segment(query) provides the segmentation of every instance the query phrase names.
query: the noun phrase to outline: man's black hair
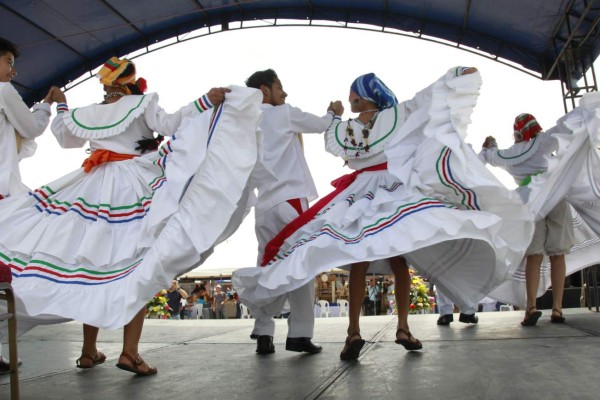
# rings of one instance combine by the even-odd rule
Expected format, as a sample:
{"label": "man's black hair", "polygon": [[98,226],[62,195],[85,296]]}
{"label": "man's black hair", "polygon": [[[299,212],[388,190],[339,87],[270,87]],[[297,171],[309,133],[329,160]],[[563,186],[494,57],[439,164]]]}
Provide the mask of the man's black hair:
{"label": "man's black hair", "polygon": [[252,74],[246,81],[247,87],[258,89],[263,85],[271,88],[276,79],[278,79],[277,75],[273,69],[269,69],[262,71],[258,71]]}
{"label": "man's black hair", "polygon": [[20,55],[19,51],[16,45],[13,43],[1,37],[0,38],[0,56],[2,56],[9,52],[12,53],[15,59]]}

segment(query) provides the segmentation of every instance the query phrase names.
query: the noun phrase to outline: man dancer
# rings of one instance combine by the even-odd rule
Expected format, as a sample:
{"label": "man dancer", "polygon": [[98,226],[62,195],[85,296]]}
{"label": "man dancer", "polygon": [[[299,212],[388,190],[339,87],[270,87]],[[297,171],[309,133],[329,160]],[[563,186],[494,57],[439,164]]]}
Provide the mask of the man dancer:
{"label": "man dancer", "polygon": [[[284,103],[287,96],[280,80],[272,69],[253,73],[246,81],[247,86],[261,90],[263,97],[263,117],[260,126],[264,134],[263,150],[263,165],[257,169],[253,180],[258,189],[258,199],[255,208],[255,230],[258,242],[258,265],[260,265],[266,244],[287,224],[308,208],[308,201],[317,198],[317,192],[303,153],[300,132],[311,133],[322,133],[328,128],[335,116],[343,115],[343,107],[340,101],[331,102],[324,117],[319,117]],[[291,312],[288,321],[288,336],[286,342],[286,350],[299,352],[320,353],[323,348],[312,343],[311,339],[314,331],[314,284],[311,282],[277,299],[282,308],[288,299]],[[275,325],[272,315],[266,315],[261,310],[253,309],[255,323],[251,338],[257,339],[257,354],[269,354],[275,351],[273,340]]]}
{"label": "man dancer", "polygon": [[[16,76],[15,61],[19,55],[17,46],[4,38],[0,38],[0,199],[13,195],[26,193],[30,190],[21,181],[19,166],[19,161],[24,158],[32,156],[35,151],[36,145],[34,139],[42,134],[48,125],[51,113],[50,106],[56,99],[58,88],[52,86],[43,102],[35,105],[32,112],[25,104],[16,90],[11,84],[12,79]],[[0,374],[8,373],[10,369],[8,362],[1,356],[2,345],[0,342]]]}

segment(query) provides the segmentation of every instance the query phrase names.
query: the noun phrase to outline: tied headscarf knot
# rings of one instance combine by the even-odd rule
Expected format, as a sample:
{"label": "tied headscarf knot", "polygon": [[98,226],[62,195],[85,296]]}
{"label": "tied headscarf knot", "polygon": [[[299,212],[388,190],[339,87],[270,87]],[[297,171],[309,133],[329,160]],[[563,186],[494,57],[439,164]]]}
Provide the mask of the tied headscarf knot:
{"label": "tied headscarf knot", "polygon": [[394,106],[398,104],[398,100],[392,91],[373,73],[367,73],[369,74],[362,75],[355,79],[351,86],[351,90],[360,96],[376,104],[380,111]]}
{"label": "tied headscarf knot", "polygon": [[120,59],[117,57],[112,57],[103,64],[102,68],[98,71],[97,75],[100,79],[100,83],[106,86],[118,87],[122,87],[125,91],[127,95],[131,94],[131,85],[135,85],[142,93],[146,91],[147,87],[146,81],[142,78],[136,80],[136,69],[135,64],[126,58]]}

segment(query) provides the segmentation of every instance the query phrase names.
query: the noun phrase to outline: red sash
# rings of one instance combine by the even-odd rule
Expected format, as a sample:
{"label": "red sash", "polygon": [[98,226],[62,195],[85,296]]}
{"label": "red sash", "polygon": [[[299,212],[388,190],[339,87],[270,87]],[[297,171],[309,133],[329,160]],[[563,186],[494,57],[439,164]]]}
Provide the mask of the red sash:
{"label": "red sash", "polygon": [[330,183],[336,189],[322,198],[305,212],[301,214],[287,225],[266,245],[261,263],[261,267],[267,265],[277,254],[286,239],[291,236],[294,232],[314,218],[331,200],[353,183],[358,175],[364,172],[387,170],[387,163],[382,163],[365,169],[357,170],[350,174],[344,175]]}
{"label": "red sash", "polygon": [[120,161],[127,160],[136,157],[136,155],[124,154],[117,153],[107,150],[94,150],[91,154],[87,159],[85,159],[82,165],[85,173],[89,173],[93,168],[107,162]]}

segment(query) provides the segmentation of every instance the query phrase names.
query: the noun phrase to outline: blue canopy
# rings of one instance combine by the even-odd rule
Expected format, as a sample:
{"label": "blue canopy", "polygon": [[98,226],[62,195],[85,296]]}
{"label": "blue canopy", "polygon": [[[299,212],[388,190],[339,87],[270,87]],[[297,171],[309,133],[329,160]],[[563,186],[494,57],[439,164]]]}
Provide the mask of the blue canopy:
{"label": "blue canopy", "polygon": [[21,50],[18,66],[20,73],[14,83],[28,104],[41,99],[51,85],[63,86],[94,69],[112,56],[122,56],[174,37],[179,40],[182,34],[202,29],[208,33],[256,26],[287,25],[318,25],[372,29],[444,42],[523,69],[543,79],[559,79],[566,81],[567,77],[580,77],[592,64],[600,52],[598,23],[600,11],[597,0],[331,0],[168,0],[0,0],[0,36],[15,42]]}

